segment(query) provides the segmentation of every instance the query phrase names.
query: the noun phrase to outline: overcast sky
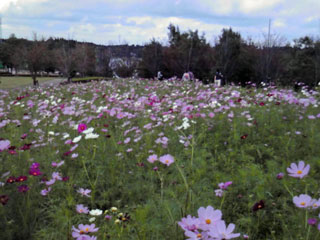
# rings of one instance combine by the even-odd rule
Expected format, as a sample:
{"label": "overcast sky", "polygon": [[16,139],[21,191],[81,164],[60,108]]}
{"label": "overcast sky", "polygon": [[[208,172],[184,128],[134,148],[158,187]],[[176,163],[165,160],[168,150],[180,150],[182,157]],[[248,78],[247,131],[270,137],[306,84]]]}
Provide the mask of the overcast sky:
{"label": "overcast sky", "polygon": [[113,0],[0,0],[0,14],[2,18],[2,37],[7,38],[12,32],[18,37],[31,39],[34,31],[38,36],[51,37],[60,37],[103,44],[116,44],[126,42],[130,44],[144,44],[152,38],[165,42],[167,38],[167,27],[171,23],[179,26],[181,31],[198,29],[200,33],[204,32],[210,42],[220,34],[222,29],[232,27],[233,30],[240,32],[244,38],[250,37],[257,41],[262,38],[263,34],[267,34],[269,17],[272,21],[271,32],[285,37],[288,41],[305,35],[320,36],[320,0]]}

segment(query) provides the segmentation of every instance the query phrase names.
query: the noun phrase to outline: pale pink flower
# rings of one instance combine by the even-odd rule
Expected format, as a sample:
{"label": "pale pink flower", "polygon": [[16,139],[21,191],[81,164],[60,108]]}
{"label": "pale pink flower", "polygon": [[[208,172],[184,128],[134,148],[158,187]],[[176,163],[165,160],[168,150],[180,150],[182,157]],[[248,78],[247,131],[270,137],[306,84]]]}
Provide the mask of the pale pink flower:
{"label": "pale pink flower", "polygon": [[76,191],[79,193],[83,196],[90,197],[92,197],[88,194],[92,191],[89,189],[80,188]]}
{"label": "pale pink flower", "polygon": [[51,191],[51,187],[48,187],[48,188],[41,190],[40,194],[43,196],[49,195],[47,194]]}
{"label": "pale pink flower", "polygon": [[222,197],[224,192],[222,189],[217,189],[216,188],[215,193],[217,197]]}
{"label": "pale pink flower", "polygon": [[197,231],[193,232],[194,231],[185,231],[185,236],[188,237],[187,240],[198,240],[207,239],[205,238],[204,237],[204,233],[201,233]]}
{"label": "pale pink flower", "polygon": [[240,235],[240,233],[231,233],[234,231],[235,227],[235,225],[231,223],[226,228],[226,225],[224,221],[222,220],[223,221],[218,221],[216,225],[215,225],[209,230],[208,234],[215,239],[220,240],[224,239],[225,240],[239,237]]}
{"label": "pale pink flower", "polygon": [[0,152],[6,150],[10,147],[10,141],[8,140],[0,140]]}
{"label": "pale pink flower", "polygon": [[62,180],[62,178],[59,172],[53,172],[52,175],[52,179],[58,180]]}
{"label": "pale pink flower", "polygon": [[170,166],[174,161],[174,157],[172,155],[168,154],[161,156],[159,159],[160,162],[168,166]]}
{"label": "pale pink flower", "polygon": [[190,215],[189,214],[186,218],[182,218],[180,222],[178,222],[178,224],[183,230],[188,231],[193,231],[197,230],[200,223],[199,219]]}
{"label": "pale pink flower", "polygon": [[[89,233],[96,232],[100,229],[99,228],[95,228],[95,224],[87,225],[79,224],[78,227],[78,229],[73,226],[72,227],[72,236],[73,238],[77,238],[77,239],[80,237],[84,236],[84,235]],[[89,238],[85,238],[84,239],[88,239]],[[82,238],[79,239],[83,239],[84,238]]]}
{"label": "pale pink flower", "polygon": [[151,155],[150,155],[147,160],[148,162],[153,163],[158,160],[158,156],[155,154]]}
{"label": "pale pink flower", "polygon": [[310,207],[312,202],[312,198],[308,195],[304,194],[300,194],[298,198],[298,196],[293,197],[293,202],[297,207],[302,208],[306,208]]}
{"label": "pale pink flower", "polygon": [[56,180],[56,179],[53,178],[51,179],[50,180],[45,182],[46,186],[49,186],[54,184]]}
{"label": "pale pink flower", "polygon": [[287,168],[289,175],[290,176],[297,178],[302,178],[308,174],[310,169],[310,165],[309,164],[305,166],[305,165],[304,161],[299,161],[298,165],[298,167],[296,163],[291,163],[290,168]]}
{"label": "pale pink flower", "polygon": [[87,207],[82,204],[78,204],[80,205],[76,205],[76,210],[78,213],[82,213],[87,214],[89,213],[89,211],[88,207]]}
{"label": "pale pink flower", "polygon": [[207,231],[219,221],[220,221],[222,216],[222,212],[219,210],[213,210],[215,209],[211,206],[206,207],[208,208],[200,207],[198,210],[198,215],[200,222],[199,228],[202,230]]}
{"label": "pale pink flower", "polygon": [[318,199],[312,199],[310,203],[310,206],[312,209],[316,209],[320,207],[320,199],[316,200]]}

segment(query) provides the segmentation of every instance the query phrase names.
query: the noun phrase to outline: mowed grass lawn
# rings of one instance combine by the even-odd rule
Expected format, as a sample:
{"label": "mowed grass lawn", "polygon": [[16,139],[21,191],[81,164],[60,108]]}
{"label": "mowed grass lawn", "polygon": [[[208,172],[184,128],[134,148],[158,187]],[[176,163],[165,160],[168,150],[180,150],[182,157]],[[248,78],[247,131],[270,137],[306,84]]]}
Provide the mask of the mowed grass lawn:
{"label": "mowed grass lawn", "polygon": [[[9,77],[5,76],[7,77],[0,77],[0,89],[7,89],[14,88],[22,86],[31,85],[33,84],[32,78],[30,77],[21,77],[17,76]],[[51,80],[52,80],[56,77],[39,77],[36,79],[40,82],[39,83],[45,82]]]}

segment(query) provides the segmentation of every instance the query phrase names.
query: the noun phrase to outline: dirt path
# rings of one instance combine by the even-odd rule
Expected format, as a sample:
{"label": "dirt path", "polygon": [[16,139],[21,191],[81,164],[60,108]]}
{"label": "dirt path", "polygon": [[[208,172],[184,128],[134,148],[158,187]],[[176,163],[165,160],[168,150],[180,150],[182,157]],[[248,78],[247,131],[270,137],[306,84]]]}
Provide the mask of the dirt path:
{"label": "dirt path", "polygon": [[54,78],[54,79],[40,83],[40,86],[48,86],[52,84],[53,85],[57,85],[67,80],[66,78]]}

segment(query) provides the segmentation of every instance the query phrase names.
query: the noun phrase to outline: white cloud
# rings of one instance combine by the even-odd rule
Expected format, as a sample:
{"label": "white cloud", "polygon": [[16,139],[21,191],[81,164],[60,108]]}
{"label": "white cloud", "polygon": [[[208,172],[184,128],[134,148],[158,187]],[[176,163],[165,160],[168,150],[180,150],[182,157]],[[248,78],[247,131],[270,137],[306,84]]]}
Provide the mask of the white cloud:
{"label": "white cloud", "polygon": [[320,0],[314,0],[196,0],[116,0],[79,0],[75,1],[67,0],[0,0],[0,12],[3,24],[3,36],[7,37],[13,32],[19,37],[31,37],[33,30],[41,36],[73,37],[77,40],[83,40],[106,44],[111,41],[118,42],[125,39],[130,43],[137,43],[141,44],[147,42],[153,37],[161,40],[166,39],[168,31],[167,27],[171,23],[179,26],[182,31],[198,29],[200,34],[205,31],[207,39],[220,35],[222,28],[230,27],[244,35],[244,39],[247,35],[254,37],[267,31],[268,19],[272,18],[272,30],[280,30],[284,35],[293,36],[301,36],[310,33],[318,34],[318,21],[320,9]]}
{"label": "white cloud", "polygon": [[274,26],[272,27],[278,28],[282,28],[287,26],[286,22],[282,19],[277,19],[275,20],[274,20],[272,25]]}
{"label": "white cloud", "polygon": [[269,9],[274,7],[278,4],[284,1],[282,0],[267,0],[269,1],[263,0],[243,0],[239,1],[235,1],[238,2],[240,10],[244,13],[256,13],[256,11],[264,10]]}

